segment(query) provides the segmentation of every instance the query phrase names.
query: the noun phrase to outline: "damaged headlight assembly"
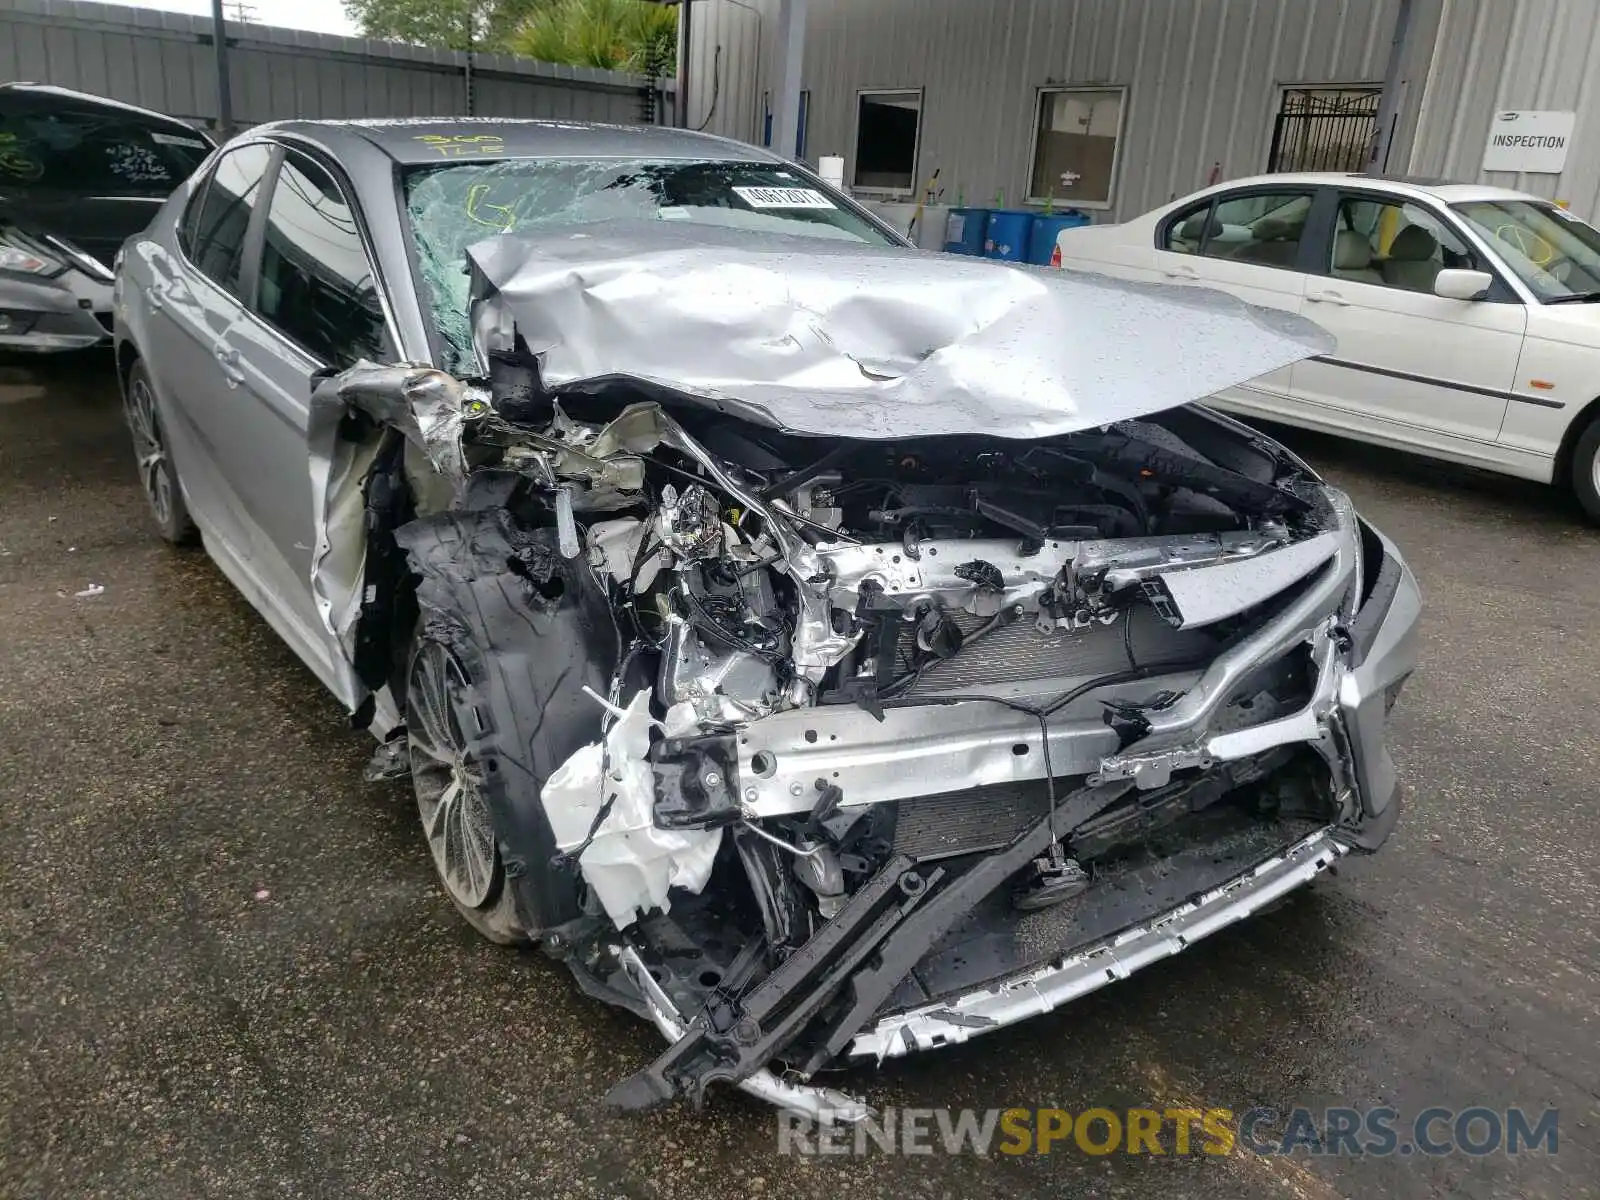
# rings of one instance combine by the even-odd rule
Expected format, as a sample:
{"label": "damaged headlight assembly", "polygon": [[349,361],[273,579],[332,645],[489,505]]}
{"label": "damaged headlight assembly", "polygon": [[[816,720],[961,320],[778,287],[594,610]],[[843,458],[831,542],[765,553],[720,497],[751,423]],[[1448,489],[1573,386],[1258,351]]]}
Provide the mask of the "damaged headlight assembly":
{"label": "damaged headlight assembly", "polygon": [[[749,237],[680,245],[672,233],[600,228],[565,242],[498,238],[472,249],[477,375],[363,364],[323,382],[313,401],[313,475],[323,497],[313,586],[323,615],[370,699],[365,714],[410,767],[442,879],[468,920],[498,941],[534,941],[569,965],[585,990],[653,1021],[670,1045],[609,1097],[632,1109],[730,1084],[821,1121],[859,1119],[865,1103],[814,1082],[824,1069],[962,1041],[1058,1006],[1270,904],[1353,849],[1375,850],[1399,814],[1384,718],[1416,657],[1417,588],[1392,545],[1358,520],[1348,499],[1268,438],[1186,402],[1325,348],[1314,326],[1215,298],[882,251],[853,257]],[[1201,372],[1146,364],[1117,375],[1054,332],[1108,312],[1135,330],[1187,328],[1230,348]]]}

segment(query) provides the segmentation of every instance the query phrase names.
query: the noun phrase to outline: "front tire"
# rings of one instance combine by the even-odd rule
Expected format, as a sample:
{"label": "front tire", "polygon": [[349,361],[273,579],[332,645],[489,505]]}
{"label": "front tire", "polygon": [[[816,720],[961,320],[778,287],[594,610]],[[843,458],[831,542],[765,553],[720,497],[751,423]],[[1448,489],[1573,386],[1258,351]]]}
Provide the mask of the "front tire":
{"label": "front tire", "polygon": [[473,750],[468,730],[480,733],[485,724],[473,700],[476,690],[461,660],[449,647],[418,630],[406,675],[407,728],[411,774],[421,822],[437,873],[450,900],[473,928],[491,941],[505,945],[523,944],[531,940],[517,910],[501,854],[500,839],[485,795],[481,763]]}
{"label": "front tire", "polygon": [[1571,464],[1570,481],[1573,491],[1590,522],[1600,525],[1600,416],[1593,417],[1580,435],[1575,445]]}
{"label": "front tire", "polygon": [[135,362],[129,371],[124,390],[124,411],[132,439],[139,480],[160,536],[172,545],[191,544],[197,539],[197,531],[187,509],[178,477],[157,409],[153,384],[142,362]]}

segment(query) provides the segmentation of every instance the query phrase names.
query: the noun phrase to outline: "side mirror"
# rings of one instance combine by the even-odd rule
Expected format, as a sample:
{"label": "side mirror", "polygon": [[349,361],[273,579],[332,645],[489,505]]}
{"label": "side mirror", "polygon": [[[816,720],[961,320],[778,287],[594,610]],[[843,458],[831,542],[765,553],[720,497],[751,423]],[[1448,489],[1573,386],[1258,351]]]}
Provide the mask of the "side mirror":
{"label": "side mirror", "polygon": [[1492,276],[1487,272],[1477,270],[1455,269],[1441,269],[1435,278],[1433,289],[1435,295],[1447,299],[1466,301],[1480,299],[1493,284]]}

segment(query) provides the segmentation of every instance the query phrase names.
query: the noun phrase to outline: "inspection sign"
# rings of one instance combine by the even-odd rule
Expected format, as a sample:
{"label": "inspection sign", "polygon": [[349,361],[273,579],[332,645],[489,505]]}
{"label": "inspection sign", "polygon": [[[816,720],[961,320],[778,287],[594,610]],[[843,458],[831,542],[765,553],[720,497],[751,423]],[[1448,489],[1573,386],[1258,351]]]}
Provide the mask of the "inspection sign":
{"label": "inspection sign", "polygon": [[1483,171],[1527,172],[1560,174],[1563,170],[1575,123],[1575,112],[1508,110],[1496,113],[1493,119],[1482,165]]}

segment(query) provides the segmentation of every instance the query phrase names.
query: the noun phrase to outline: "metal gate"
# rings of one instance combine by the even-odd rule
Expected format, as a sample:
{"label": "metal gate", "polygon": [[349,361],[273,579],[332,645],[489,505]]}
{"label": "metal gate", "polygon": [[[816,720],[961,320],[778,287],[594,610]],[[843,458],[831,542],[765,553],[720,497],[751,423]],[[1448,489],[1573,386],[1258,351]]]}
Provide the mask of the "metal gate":
{"label": "metal gate", "polygon": [[1359,88],[1284,88],[1280,109],[1276,117],[1267,171],[1271,172],[1316,171],[1365,171],[1375,135],[1382,92],[1381,87]]}

